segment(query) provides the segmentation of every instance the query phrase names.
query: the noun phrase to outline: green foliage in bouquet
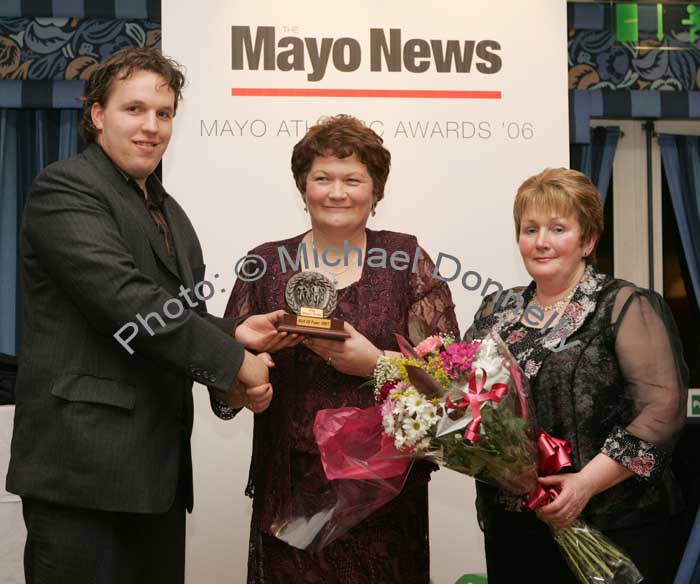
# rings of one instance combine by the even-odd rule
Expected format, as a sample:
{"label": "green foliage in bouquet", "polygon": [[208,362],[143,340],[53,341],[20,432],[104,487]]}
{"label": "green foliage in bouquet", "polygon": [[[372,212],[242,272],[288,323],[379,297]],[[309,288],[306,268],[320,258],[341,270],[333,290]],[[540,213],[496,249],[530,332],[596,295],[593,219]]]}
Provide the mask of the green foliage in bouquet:
{"label": "green foliage in bouquet", "polygon": [[525,494],[536,479],[537,471],[532,451],[533,447],[532,428],[527,420],[514,416],[510,408],[488,403],[481,407],[481,426],[484,430],[477,442],[467,441],[459,431],[446,434],[432,440],[434,449],[440,451],[438,455],[442,460],[441,464],[455,471],[472,476],[478,480],[499,486],[508,485],[510,491],[516,494]]}

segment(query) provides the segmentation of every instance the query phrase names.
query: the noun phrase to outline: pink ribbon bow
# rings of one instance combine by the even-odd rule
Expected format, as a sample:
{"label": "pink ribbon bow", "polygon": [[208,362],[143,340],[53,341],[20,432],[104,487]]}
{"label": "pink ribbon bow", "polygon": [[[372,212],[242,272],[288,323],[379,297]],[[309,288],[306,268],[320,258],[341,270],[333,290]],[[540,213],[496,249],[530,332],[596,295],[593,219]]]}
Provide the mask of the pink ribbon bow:
{"label": "pink ribbon bow", "polygon": [[[559,473],[562,469],[572,465],[571,458],[572,447],[568,441],[553,437],[543,430],[539,430],[537,439],[538,457],[538,476],[546,476]],[[523,499],[528,509],[534,510],[543,505],[554,500],[558,494],[558,489],[554,487],[543,487],[539,482]]]}
{"label": "pink ribbon bow", "polygon": [[472,369],[469,376],[469,392],[464,394],[462,398],[456,403],[452,402],[449,396],[446,399],[446,404],[453,409],[459,409],[471,407],[472,413],[472,420],[468,425],[465,434],[465,438],[475,443],[480,439],[478,432],[481,421],[481,403],[488,401],[492,401],[499,403],[507,392],[508,386],[502,383],[497,383],[493,385],[490,391],[486,392],[483,391],[487,378],[486,372],[480,368],[482,375],[478,382],[476,378],[477,369]]}

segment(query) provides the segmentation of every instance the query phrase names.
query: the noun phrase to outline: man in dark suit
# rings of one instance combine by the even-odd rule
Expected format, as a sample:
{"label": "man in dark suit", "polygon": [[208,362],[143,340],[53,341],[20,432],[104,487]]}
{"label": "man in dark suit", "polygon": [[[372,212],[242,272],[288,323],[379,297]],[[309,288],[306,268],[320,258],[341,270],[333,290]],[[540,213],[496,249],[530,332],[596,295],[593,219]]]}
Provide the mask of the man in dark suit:
{"label": "man in dark suit", "polygon": [[197,237],[184,211],[163,188],[154,173],[168,144],[184,79],[176,64],[151,49],[126,49],[97,67],[87,84],[81,133],[89,144],[82,154],[47,167],[35,182],[27,202],[21,234],[21,259],[26,319],[16,390],[16,410],[7,490],[21,495],[28,533],[25,555],[26,583],[176,583],[184,581],[185,510],[193,505],[190,439],[193,417],[192,380],[207,385],[234,407],[247,406],[256,413],[266,409],[272,395],[265,359],[245,351],[244,344],[253,349],[280,348],[293,341],[274,331],[278,313],[234,320],[214,317],[206,312],[203,257]]}

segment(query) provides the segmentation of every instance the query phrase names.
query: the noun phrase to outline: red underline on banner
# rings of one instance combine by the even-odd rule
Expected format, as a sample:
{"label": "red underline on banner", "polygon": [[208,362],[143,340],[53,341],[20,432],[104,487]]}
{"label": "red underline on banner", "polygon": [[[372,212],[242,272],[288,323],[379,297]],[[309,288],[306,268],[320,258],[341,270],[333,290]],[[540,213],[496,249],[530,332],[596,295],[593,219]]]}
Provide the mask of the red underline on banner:
{"label": "red underline on banner", "polygon": [[502,99],[502,91],[470,91],[448,90],[389,90],[377,89],[373,90],[357,89],[328,89],[274,88],[232,88],[231,95],[237,97],[353,97],[376,98],[415,98],[438,99]]}

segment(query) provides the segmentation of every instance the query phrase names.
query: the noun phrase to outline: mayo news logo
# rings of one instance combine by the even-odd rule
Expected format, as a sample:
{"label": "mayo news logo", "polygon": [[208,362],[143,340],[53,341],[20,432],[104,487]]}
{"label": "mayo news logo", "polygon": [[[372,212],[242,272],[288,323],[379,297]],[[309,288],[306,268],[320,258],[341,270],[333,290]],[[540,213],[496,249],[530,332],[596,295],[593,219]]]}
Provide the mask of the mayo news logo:
{"label": "mayo news logo", "polygon": [[[305,71],[309,82],[322,81],[330,65],[339,72],[355,72],[363,65],[362,44],[356,38],[304,37],[286,35],[278,38],[276,26],[257,26],[254,32],[250,26],[232,26],[232,70]],[[498,41],[490,39],[480,40],[432,39],[412,38],[404,40],[402,30],[398,28],[385,29],[373,28],[369,30],[369,68],[371,72],[401,72],[422,73],[432,70],[442,73],[453,73],[493,75],[502,69],[501,46]]]}

